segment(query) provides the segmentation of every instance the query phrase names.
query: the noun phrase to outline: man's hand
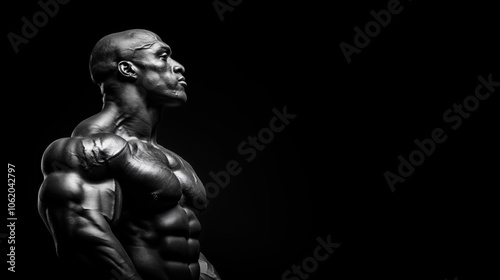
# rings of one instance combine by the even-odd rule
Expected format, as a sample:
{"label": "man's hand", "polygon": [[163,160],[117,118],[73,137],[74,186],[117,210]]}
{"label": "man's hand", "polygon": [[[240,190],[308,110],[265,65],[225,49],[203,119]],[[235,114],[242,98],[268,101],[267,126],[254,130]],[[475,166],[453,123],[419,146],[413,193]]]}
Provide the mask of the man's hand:
{"label": "man's hand", "polygon": [[199,264],[200,266],[200,280],[221,280],[220,276],[219,276],[214,267],[212,264],[210,264],[203,254],[200,252]]}

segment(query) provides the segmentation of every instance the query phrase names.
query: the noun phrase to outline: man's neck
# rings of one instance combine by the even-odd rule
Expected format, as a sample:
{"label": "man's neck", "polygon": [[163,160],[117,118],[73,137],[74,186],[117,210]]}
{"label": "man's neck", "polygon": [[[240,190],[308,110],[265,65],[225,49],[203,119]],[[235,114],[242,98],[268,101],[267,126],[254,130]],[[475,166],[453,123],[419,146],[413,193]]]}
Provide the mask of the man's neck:
{"label": "man's neck", "polygon": [[113,133],[125,139],[138,139],[142,141],[156,143],[156,130],[160,118],[161,108],[148,106],[145,95],[137,90],[133,85],[115,88],[112,92],[105,92],[103,100],[104,104],[101,112],[91,117],[80,124],[75,130],[74,135],[82,136],[94,133]]}
{"label": "man's neck", "polygon": [[102,112],[101,113],[107,116],[111,122],[109,125],[112,130],[112,132],[126,139],[136,138],[148,142],[154,142],[156,137],[156,130],[160,115],[160,110],[158,109],[147,107],[144,103],[126,104],[122,103],[118,104],[111,101],[105,101]]}

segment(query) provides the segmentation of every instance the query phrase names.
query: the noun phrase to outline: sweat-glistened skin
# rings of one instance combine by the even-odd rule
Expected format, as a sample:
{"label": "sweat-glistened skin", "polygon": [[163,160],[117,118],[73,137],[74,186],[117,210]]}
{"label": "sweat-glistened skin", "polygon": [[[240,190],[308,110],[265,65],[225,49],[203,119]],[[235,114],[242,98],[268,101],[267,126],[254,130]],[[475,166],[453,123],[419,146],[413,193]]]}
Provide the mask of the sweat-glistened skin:
{"label": "sweat-glistened skin", "polygon": [[44,179],[39,191],[38,209],[41,217],[53,237],[57,253],[63,262],[74,269],[71,278],[117,280],[125,279],[164,280],[177,280],[220,279],[214,268],[201,253],[198,239],[201,231],[201,226],[193,209],[195,200],[197,208],[206,203],[205,189],[191,166],[179,156],[158,144],[155,136],[163,107],[179,106],[186,101],[184,67],[171,58],[171,48],[155,34],[146,30],[134,29],[108,35],[99,40],[92,53],[89,65],[93,81],[98,85],[103,96],[103,107],[100,112],[82,121],[74,130],[71,137],[59,139],[48,146],[42,158],[42,171]]}
{"label": "sweat-glistened skin", "polygon": [[[44,155],[42,167],[45,179],[40,190],[40,212],[54,237],[58,254],[64,257],[84,259],[86,263],[92,263],[94,256],[122,275],[133,277],[136,269],[143,279],[199,279],[199,245],[198,238],[201,228],[195,213],[188,207],[194,207],[192,199],[205,200],[205,192],[203,186],[191,167],[177,155],[159,146],[137,140],[127,140],[110,133],[100,133],[84,137],[76,137],[57,140],[49,146]],[[122,260],[123,255],[128,255],[130,259]]]}

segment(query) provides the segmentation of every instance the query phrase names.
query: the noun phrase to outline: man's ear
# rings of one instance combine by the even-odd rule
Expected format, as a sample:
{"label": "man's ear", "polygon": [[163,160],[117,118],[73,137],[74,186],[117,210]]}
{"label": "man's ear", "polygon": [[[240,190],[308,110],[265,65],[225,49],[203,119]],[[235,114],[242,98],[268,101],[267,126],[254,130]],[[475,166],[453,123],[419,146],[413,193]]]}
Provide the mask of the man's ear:
{"label": "man's ear", "polygon": [[118,64],[118,70],[122,76],[126,77],[127,78],[137,78],[137,74],[135,65],[129,61],[120,61]]}

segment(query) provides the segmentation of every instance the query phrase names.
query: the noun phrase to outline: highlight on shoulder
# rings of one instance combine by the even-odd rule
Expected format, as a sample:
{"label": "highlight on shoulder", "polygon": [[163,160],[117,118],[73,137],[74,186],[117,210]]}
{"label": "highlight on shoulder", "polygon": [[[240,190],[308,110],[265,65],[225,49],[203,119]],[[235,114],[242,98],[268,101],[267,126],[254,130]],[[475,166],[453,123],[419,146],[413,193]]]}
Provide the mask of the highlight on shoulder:
{"label": "highlight on shoulder", "polygon": [[53,172],[60,171],[76,171],[85,177],[90,179],[95,178],[101,178],[107,174],[110,160],[120,155],[128,146],[127,141],[117,135],[109,133],[98,133],[82,137],[73,137],[63,138],[56,140],[49,145],[42,156],[42,163],[41,167],[44,177]]}

